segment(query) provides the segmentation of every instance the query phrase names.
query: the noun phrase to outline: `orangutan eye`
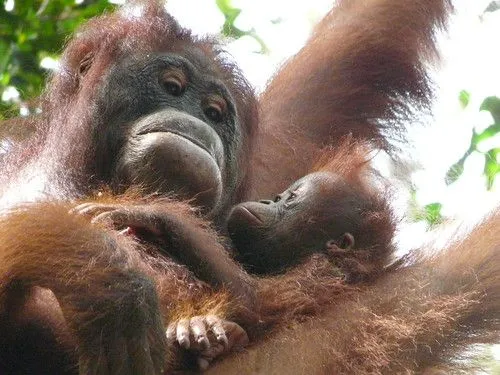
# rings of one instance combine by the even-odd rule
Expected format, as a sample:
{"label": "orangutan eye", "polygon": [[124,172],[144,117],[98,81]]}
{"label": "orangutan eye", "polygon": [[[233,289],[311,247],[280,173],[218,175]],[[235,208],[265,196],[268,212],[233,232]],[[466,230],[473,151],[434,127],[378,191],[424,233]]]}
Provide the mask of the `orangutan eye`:
{"label": "orangutan eye", "polygon": [[89,53],[84,57],[80,63],[79,68],[79,75],[82,77],[87,73],[91,66],[93,62],[94,55],[93,53]]}
{"label": "orangutan eye", "polygon": [[289,202],[293,200],[297,197],[297,194],[295,192],[291,192],[288,197],[287,196],[286,202]]}
{"label": "orangutan eye", "polygon": [[204,110],[205,116],[211,121],[215,123],[220,123],[224,121],[225,115],[227,111],[227,102],[220,95],[214,94],[206,98],[206,102],[202,103]]}
{"label": "orangutan eye", "polygon": [[175,96],[179,96],[182,94],[183,90],[183,88],[179,81],[173,80],[169,80],[164,83],[164,86],[167,92],[172,95]]}
{"label": "orangutan eye", "polygon": [[222,122],[224,117],[223,116],[222,109],[217,104],[213,104],[205,108],[204,112],[208,119],[216,123],[218,123]]}
{"label": "orangutan eye", "polygon": [[162,84],[166,91],[168,93],[173,96],[177,97],[182,95],[185,89],[186,83],[185,77],[180,72],[174,71],[169,71],[163,75],[162,80]]}

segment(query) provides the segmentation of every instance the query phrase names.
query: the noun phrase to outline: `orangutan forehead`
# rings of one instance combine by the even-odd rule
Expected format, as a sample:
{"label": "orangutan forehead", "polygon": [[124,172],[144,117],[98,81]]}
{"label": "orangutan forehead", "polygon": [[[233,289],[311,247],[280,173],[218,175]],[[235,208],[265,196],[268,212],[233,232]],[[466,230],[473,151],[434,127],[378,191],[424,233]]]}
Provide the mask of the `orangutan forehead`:
{"label": "orangutan forehead", "polygon": [[221,76],[220,71],[216,68],[218,64],[214,64],[214,56],[213,52],[207,53],[207,51],[202,48],[196,46],[190,45],[184,45],[181,51],[173,51],[178,53],[190,61],[198,70],[210,75],[215,76]]}

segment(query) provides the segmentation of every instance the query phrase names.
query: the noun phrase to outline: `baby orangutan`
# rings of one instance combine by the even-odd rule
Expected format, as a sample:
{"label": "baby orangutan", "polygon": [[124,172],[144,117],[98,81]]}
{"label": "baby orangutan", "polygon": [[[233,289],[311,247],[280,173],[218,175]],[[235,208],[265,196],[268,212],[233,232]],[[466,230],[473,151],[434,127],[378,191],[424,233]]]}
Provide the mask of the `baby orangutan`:
{"label": "baby orangutan", "polygon": [[381,238],[381,243],[373,243],[374,233],[386,233],[380,229],[385,225],[392,226],[390,222],[384,223],[377,213],[387,209],[386,201],[377,193],[367,194],[368,187],[359,180],[354,183],[341,175],[327,170],[323,170],[309,174],[296,181],[273,200],[254,201],[241,203],[233,208],[228,219],[228,230],[234,246],[237,258],[249,272],[262,275],[278,273],[304,260],[305,256],[324,251],[333,259],[345,276],[347,282],[356,282],[365,280],[381,271],[386,263],[390,249],[387,245],[387,239]]}

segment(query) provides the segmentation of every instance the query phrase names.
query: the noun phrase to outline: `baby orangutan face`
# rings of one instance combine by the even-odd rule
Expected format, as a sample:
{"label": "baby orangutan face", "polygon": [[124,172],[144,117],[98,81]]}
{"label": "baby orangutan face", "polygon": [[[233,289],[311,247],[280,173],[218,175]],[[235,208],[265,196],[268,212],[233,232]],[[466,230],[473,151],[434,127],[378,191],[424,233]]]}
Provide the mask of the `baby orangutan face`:
{"label": "baby orangutan face", "polygon": [[280,272],[289,266],[299,263],[305,256],[325,250],[327,242],[336,241],[340,247],[352,247],[351,243],[353,236],[345,236],[346,233],[355,233],[361,221],[361,211],[357,210],[363,197],[360,191],[337,174],[326,172],[316,172],[299,179],[273,200],[266,200],[245,202],[235,206],[230,213],[228,220],[228,231],[235,248],[236,256],[250,272],[259,274]]}

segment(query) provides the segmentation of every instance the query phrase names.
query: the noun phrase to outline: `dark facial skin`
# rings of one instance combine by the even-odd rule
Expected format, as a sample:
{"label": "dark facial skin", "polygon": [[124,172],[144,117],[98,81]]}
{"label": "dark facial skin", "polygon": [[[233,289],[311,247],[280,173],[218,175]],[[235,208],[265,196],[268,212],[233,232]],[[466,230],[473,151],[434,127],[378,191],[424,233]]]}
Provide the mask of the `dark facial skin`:
{"label": "dark facial skin", "polygon": [[245,202],[233,207],[228,220],[228,230],[235,248],[236,256],[250,272],[259,274],[280,272],[286,268],[299,262],[306,256],[326,249],[328,244],[336,243],[341,247],[350,247],[356,232],[361,221],[359,208],[362,197],[356,188],[350,185],[338,175],[324,172],[316,172],[308,175],[295,182],[286,190],[272,201],[264,200],[257,202]]}
{"label": "dark facial skin", "polygon": [[206,67],[203,55],[187,52],[183,55],[170,53],[154,54],[138,57],[128,57],[112,68],[99,94],[106,112],[97,114],[102,120],[97,120],[97,154],[103,159],[98,161],[98,174],[104,180],[111,180],[113,189],[119,192],[132,185],[140,185],[146,193],[162,193],[174,192],[180,198],[194,198],[196,203],[208,211],[216,209],[221,202],[221,198],[231,193],[237,178],[236,155],[241,135],[233,99],[229,91],[217,74]]}

